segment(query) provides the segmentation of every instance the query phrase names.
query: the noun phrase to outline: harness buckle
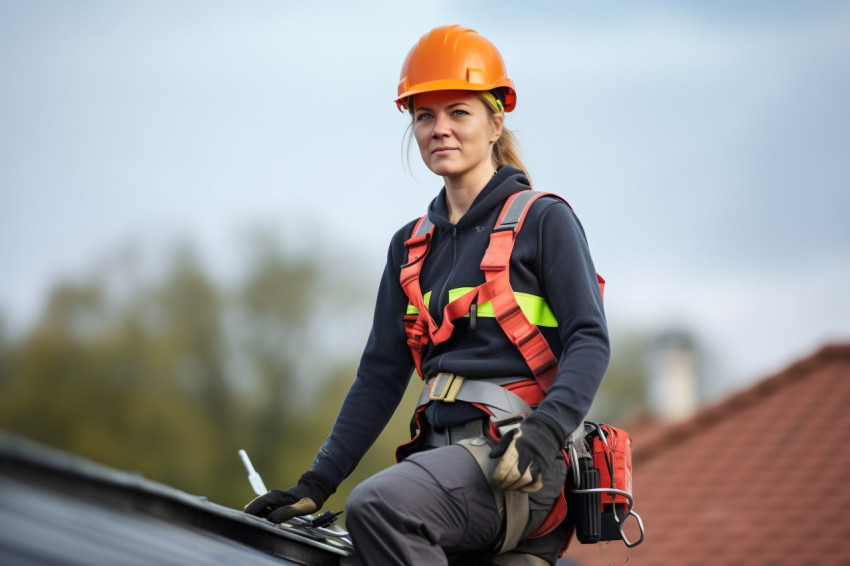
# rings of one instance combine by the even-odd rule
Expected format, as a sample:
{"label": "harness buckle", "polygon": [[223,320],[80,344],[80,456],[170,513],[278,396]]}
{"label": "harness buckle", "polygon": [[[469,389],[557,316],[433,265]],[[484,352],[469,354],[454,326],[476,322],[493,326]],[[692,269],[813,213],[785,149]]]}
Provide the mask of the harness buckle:
{"label": "harness buckle", "polygon": [[429,383],[429,400],[451,403],[455,402],[458,393],[465,379],[464,377],[451,373],[445,372],[441,372],[431,379]]}

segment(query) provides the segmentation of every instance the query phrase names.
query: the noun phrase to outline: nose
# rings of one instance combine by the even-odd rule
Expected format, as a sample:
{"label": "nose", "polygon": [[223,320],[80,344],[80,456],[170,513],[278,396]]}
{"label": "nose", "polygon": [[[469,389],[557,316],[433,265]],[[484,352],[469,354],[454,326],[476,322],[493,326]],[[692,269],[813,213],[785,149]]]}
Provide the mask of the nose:
{"label": "nose", "polygon": [[448,117],[440,113],[435,118],[434,123],[434,127],[432,132],[432,136],[436,138],[447,137],[450,132],[449,122]]}

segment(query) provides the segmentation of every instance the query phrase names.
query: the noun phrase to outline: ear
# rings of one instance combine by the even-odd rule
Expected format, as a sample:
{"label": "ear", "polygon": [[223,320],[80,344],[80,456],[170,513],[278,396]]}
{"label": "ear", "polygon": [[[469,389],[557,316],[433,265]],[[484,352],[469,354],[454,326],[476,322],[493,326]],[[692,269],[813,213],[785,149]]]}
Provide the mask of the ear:
{"label": "ear", "polygon": [[496,115],[491,116],[490,126],[491,124],[491,132],[490,143],[495,144],[498,140],[502,133],[504,122],[504,114],[496,114]]}

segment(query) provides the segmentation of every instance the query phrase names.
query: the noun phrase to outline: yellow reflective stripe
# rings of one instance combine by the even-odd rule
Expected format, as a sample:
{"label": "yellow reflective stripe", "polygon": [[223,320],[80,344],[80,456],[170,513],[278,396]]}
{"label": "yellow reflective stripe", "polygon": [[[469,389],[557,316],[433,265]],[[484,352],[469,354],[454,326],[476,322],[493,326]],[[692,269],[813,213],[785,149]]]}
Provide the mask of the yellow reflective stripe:
{"label": "yellow reflective stripe", "polygon": [[558,326],[556,318],[550,307],[543,297],[538,296],[525,293],[515,292],[514,294],[521,309],[530,322],[538,326],[555,328]]}
{"label": "yellow reflective stripe", "polygon": [[[409,303],[408,305],[406,314],[411,315],[415,315],[419,313],[419,311],[417,307]],[[430,302],[431,290],[423,295],[423,301],[425,306],[428,307]]]}
{"label": "yellow reflective stripe", "polygon": [[[489,301],[478,305],[478,316],[493,317],[495,316],[491,303]],[[474,288],[472,287],[464,287],[449,290],[449,302],[452,302]],[[464,315],[469,317],[469,314]]]}
{"label": "yellow reflective stripe", "polygon": [[[542,297],[525,293],[517,292],[513,292],[516,300],[527,319],[532,323],[538,326],[549,327],[557,327],[557,321],[550,307]],[[492,306],[491,301],[486,302],[478,305],[477,317],[495,317],[495,313]],[[460,288],[449,290],[449,302],[453,301],[472,289],[472,287]]]}
{"label": "yellow reflective stripe", "polygon": [[[539,296],[518,292],[514,292],[516,300],[527,319],[533,324],[544,327],[557,327],[557,321],[554,314],[545,299]],[[490,301],[478,305],[477,316],[482,317],[496,317]],[[466,287],[449,290],[449,302],[453,301],[472,289],[472,287]],[[415,306],[408,304],[407,314],[418,314],[418,310]],[[423,296],[424,303],[428,307],[431,291]]]}

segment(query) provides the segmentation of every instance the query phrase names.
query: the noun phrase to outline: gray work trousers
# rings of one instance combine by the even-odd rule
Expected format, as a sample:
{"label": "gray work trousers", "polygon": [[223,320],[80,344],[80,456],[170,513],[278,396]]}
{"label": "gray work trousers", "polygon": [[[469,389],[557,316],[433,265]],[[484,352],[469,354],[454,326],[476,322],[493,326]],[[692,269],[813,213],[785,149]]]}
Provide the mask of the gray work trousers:
{"label": "gray work trousers", "polygon": [[[450,445],[417,453],[359,484],[349,496],[346,511],[346,524],[361,560],[365,566],[473,564],[472,553],[493,548],[499,541],[502,523],[491,487],[472,455],[462,446]],[[566,463],[559,457],[549,477],[544,477],[544,488],[530,496],[530,520],[525,535],[532,533],[543,522],[561,491],[566,475]],[[550,535],[521,542],[516,551],[532,553],[554,564],[568,527],[562,526]]]}

